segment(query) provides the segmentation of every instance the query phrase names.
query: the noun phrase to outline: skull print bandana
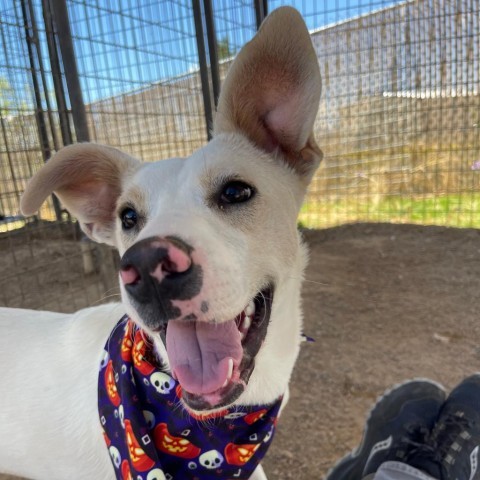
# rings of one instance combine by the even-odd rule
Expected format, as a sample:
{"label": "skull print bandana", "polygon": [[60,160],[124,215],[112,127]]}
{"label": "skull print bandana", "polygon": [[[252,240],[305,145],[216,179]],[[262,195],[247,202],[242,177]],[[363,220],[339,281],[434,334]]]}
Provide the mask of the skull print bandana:
{"label": "skull print bandana", "polygon": [[181,387],[162,366],[153,351],[153,343],[143,331],[126,316],[119,321],[106,344],[100,368],[98,387],[98,404],[100,421],[117,480],[179,480],[248,479],[266,453],[273,435],[281,403],[281,397],[273,405],[260,406],[236,406],[211,414],[204,414],[199,417],[185,409],[180,401]]}

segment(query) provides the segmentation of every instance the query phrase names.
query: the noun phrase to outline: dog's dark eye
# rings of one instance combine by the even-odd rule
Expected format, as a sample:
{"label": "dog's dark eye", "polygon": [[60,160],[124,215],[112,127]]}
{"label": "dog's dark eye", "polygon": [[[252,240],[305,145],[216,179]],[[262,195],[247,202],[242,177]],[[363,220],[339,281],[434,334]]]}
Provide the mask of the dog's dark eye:
{"label": "dog's dark eye", "polygon": [[254,194],[254,191],[252,187],[245,183],[240,181],[233,181],[226,184],[221,192],[219,200],[220,205],[229,204],[240,203],[245,202],[251,199]]}
{"label": "dog's dark eye", "polygon": [[120,214],[120,218],[122,223],[122,226],[124,230],[128,230],[134,228],[137,224],[138,220],[138,216],[136,211],[132,208],[130,207],[126,207],[128,208],[123,209]]}

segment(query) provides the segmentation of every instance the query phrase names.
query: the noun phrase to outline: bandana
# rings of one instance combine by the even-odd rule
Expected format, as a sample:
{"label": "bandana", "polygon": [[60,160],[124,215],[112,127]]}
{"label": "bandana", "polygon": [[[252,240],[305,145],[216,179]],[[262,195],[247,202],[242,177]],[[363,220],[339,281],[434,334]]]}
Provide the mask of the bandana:
{"label": "bandana", "polygon": [[98,404],[100,420],[117,479],[122,480],[181,480],[248,479],[264,456],[271,442],[282,398],[277,399],[274,404],[263,406],[236,406],[211,414],[196,415],[186,410],[180,400],[182,393],[181,387],[162,366],[153,351],[153,341],[125,315],[116,326],[106,344],[100,368],[98,387]]}

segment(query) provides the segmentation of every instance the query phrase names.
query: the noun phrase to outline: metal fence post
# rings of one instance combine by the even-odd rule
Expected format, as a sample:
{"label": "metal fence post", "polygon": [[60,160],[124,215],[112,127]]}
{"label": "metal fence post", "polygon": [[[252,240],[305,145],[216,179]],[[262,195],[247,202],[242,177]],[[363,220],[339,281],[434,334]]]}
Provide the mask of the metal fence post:
{"label": "metal fence post", "polygon": [[192,0],[192,5],[194,17],[195,28],[201,80],[203,100],[207,127],[207,137],[209,141],[212,138],[213,114],[208,73],[207,61],[205,47],[203,26],[202,21],[200,0]]}
{"label": "metal fence post", "polygon": [[89,133],[85,107],[80,83],[71,34],[68,12],[65,0],[52,0],[53,15],[61,53],[65,76],[71,104],[72,116],[76,134],[76,140],[79,142],[89,141]]}
{"label": "metal fence post", "polygon": [[257,28],[258,29],[266,16],[267,16],[268,12],[268,0],[254,0],[254,6],[256,18],[256,22]]}
{"label": "metal fence post", "polygon": [[220,90],[220,81],[217,46],[217,41],[214,20],[213,10],[211,0],[204,0],[204,5],[205,21],[207,33],[208,46],[209,50],[210,69],[213,93],[215,109],[217,107]]}
{"label": "metal fence post", "polygon": [[[76,136],[76,142],[86,142],[90,140],[87,118],[77,66],[75,53],[71,34],[70,21],[66,4],[66,0],[51,0],[49,5],[58,39],[63,67],[71,106],[71,110]],[[92,273],[98,268],[98,264],[93,253],[93,250],[101,251],[99,247],[89,242],[81,242],[81,246],[84,271],[86,275]],[[79,234],[80,229],[77,222],[76,227]],[[106,284],[104,277],[104,286]]]}
{"label": "metal fence post", "polygon": [[52,75],[57,106],[58,111],[59,123],[63,144],[66,145],[73,143],[73,140],[66,101],[66,96],[61,71],[60,63],[55,36],[53,20],[52,8],[50,0],[42,0],[42,7],[44,23]]}
{"label": "metal fence post", "polygon": [[[38,62],[44,89],[46,88],[46,83],[43,68],[43,63],[41,59],[41,54],[38,50],[38,38],[36,35],[36,29],[34,17],[33,8],[30,1],[21,1],[21,7],[24,24],[31,75],[36,107],[35,110],[35,117],[41,146],[42,156],[45,163],[51,156],[51,148],[42,104],[42,100],[39,81],[37,77],[37,67],[35,61],[35,50],[36,48]],[[52,200],[56,218],[60,221],[62,212],[60,204],[57,198],[52,195]],[[53,131],[53,120],[51,114],[50,104],[48,98],[48,92],[44,91],[52,130],[52,137],[55,142],[55,135]]]}

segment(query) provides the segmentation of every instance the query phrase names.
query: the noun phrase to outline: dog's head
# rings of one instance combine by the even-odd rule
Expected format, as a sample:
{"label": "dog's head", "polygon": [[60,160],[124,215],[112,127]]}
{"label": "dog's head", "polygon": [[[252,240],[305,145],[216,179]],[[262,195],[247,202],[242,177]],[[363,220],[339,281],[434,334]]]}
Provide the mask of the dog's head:
{"label": "dog's head", "polygon": [[128,314],[150,334],[183,388],[184,402],[195,410],[207,410],[231,404],[238,399],[244,402],[271,401],[285,390],[298,350],[300,322],[298,307],[303,258],[296,228],[296,219],[308,184],[322,156],[311,133],[320,98],[320,75],[316,56],[304,22],[296,10],[286,7],[277,10],[268,17],[255,37],[238,54],[224,83],[211,142],[185,159],[175,158],[146,165],[113,148],[95,144],[78,144],[61,149],[32,179],[22,199],[23,214],[32,215],[52,191],[78,220],[85,233],[94,240],[114,245],[121,254],[120,284],[123,302]]}

